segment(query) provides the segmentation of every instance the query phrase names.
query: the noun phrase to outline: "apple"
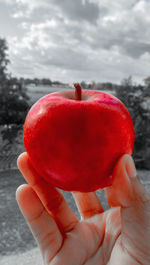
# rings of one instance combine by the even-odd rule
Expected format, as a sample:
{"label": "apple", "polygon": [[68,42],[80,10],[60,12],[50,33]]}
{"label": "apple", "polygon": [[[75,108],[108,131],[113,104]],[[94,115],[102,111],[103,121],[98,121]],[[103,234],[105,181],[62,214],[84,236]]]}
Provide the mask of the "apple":
{"label": "apple", "polygon": [[130,115],[127,109],[121,101],[114,96],[103,92],[91,90],[81,90],[80,84],[74,84],[75,90],[56,92],[46,95],[40,99],[32,106],[27,115],[24,126],[24,144],[31,163],[36,171],[47,181],[59,188],[68,191],[73,191],[88,192],[97,190],[112,185],[112,172],[116,162],[124,154],[132,154],[134,145],[134,126]]}

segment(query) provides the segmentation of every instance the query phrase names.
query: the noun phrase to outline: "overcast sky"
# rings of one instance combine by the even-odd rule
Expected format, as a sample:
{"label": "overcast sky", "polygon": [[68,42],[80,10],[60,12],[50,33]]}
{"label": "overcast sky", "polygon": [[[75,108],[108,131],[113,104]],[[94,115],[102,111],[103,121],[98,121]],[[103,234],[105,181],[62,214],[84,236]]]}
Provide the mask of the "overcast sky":
{"label": "overcast sky", "polygon": [[0,37],[5,37],[8,43],[9,49],[9,55],[11,62],[9,69],[13,76],[34,77],[47,77],[53,80],[59,80],[65,82],[69,82],[92,81],[120,83],[122,79],[132,75],[134,81],[138,83],[142,83],[143,79],[150,75],[150,0],[45,0],[0,0]]}

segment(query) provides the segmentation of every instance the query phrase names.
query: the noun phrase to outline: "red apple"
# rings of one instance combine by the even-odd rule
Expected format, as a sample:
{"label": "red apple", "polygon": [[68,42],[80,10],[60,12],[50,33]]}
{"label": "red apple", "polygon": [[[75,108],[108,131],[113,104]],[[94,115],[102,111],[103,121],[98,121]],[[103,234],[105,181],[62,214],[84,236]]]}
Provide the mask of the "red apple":
{"label": "red apple", "polygon": [[36,171],[45,179],[57,187],[69,191],[78,191],[85,192],[94,191],[100,188],[103,188],[112,184],[112,172],[115,164],[121,155],[126,154],[132,154],[134,143],[134,129],[131,117],[128,111],[122,102],[114,96],[107,93],[88,90],[81,91],[81,87],[75,83],[75,90],[56,92],[47,95],[38,100],[31,108],[27,115],[24,126],[24,142],[25,148],[29,156],[31,162]]}

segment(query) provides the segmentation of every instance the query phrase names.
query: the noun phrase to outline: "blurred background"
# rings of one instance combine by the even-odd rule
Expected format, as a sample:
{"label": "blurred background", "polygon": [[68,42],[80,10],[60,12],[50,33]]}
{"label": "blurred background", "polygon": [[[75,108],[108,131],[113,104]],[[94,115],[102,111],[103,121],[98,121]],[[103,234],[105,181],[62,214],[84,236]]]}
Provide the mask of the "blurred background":
{"label": "blurred background", "polygon": [[[22,255],[26,252],[31,260],[35,259],[36,244],[32,238],[31,234],[20,213],[15,200],[15,189],[24,182],[16,166],[16,161],[19,154],[24,151],[23,140],[23,126],[26,115],[32,104],[43,95],[56,91],[71,89],[74,82],[79,82],[83,89],[101,90],[111,93],[119,98],[127,107],[133,120],[135,131],[135,143],[133,155],[140,177],[147,189],[150,190],[150,16],[150,2],[145,0],[118,0],[114,1],[104,0],[53,0],[49,1],[25,0],[0,0],[0,211],[0,264],[28,264],[25,256],[23,263],[19,258],[16,262],[15,255]],[[72,209],[78,214],[70,194],[63,192]],[[107,209],[103,191],[97,193],[103,203]],[[29,255],[29,249],[33,249]],[[39,260],[34,263],[38,264]]]}

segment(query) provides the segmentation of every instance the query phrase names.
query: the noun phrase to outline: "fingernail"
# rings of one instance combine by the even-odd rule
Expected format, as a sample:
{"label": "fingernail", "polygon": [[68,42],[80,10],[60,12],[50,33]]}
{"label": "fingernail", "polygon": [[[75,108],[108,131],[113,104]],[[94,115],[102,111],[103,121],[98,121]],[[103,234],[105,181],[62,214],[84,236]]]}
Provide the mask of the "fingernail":
{"label": "fingernail", "polygon": [[127,175],[128,173],[129,178],[135,178],[137,175],[137,173],[135,165],[133,159],[130,155],[127,155],[126,164],[125,164]]}

